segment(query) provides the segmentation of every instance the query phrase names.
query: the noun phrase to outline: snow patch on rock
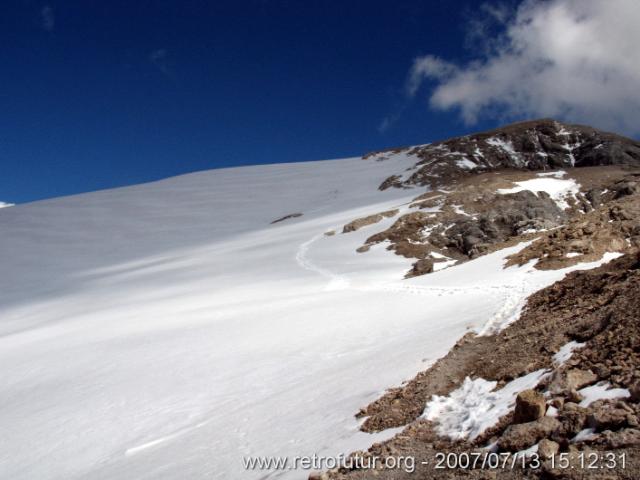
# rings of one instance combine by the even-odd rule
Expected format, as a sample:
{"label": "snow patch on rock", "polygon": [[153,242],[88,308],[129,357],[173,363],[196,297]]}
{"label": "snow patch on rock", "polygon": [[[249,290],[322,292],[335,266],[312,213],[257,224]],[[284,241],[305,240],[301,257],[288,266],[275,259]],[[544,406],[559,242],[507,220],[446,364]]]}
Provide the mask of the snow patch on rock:
{"label": "snow patch on rock", "polygon": [[602,400],[622,398],[626,398],[630,396],[630,393],[628,389],[620,388],[609,388],[612,386],[607,382],[601,382],[597,384],[584,388],[578,391],[584,398],[579,405],[586,408],[592,403],[598,400]]}
{"label": "snow patch on rock", "polygon": [[514,380],[505,385],[502,389],[494,390],[498,382],[485,380],[481,378],[473,380],[467,377],[462,386],[452,392],[447,396],[435,396],[427,403],[422,417],[426,419],[437,423],[437,430],[439,434],[456,440],[466,438],[473,439],[495,424],[514,407],[516,398],[519,392],[533,388],[548,374],[546,370],[541,369]]}
{"label": "snow patch on rock", "polygon": [[537,194],[537,192],[544,191],[552,198],[561,209],[565,209],[569,207],[566,198],[574,196],[579,192],[580,186],[574,179],[564,179],[543,177],[524,181],[514,182],[516,186],[511,188],[499,189],[496,191],[500,194],[509,194],[527,190]]}
{"label": "snow patch on rock", "polygon": [[561,365],[571,358],[574,350],[581,348],[585,345],[585,343],[581,343],[574,341],[570,341],[562,347],[560,349],[553,357],[554,361],[557,365]]}

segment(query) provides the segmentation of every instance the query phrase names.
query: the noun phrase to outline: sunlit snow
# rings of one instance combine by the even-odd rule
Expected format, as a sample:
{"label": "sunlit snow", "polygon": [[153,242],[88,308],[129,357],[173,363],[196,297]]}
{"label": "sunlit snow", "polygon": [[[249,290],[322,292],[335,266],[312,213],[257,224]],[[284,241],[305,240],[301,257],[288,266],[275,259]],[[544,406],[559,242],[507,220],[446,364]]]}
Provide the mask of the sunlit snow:
{"label": "sunlit snow", "polygon": [[[569,270],[539,272],[528,266],[503,270],[504,257],[522,247],[511,248],[419,278],[402,280],[413,262],[376,245],[367,253],[355,253],[374,229],[383,230],[395,221],[390,217],[370,228],[346,234],[324,235],[355,219],[394,208],[404,209],[423,190],[377,189],[383,179],[412,165],[407,156],[397,155],[383,161],[355,159],[227,169],[192,174],[153,183],[15,206],[0,213],[0,320],[0,363],[2,407],[0,411],[0,473],[10,479],[264,479],[265,472],[243,470],[242,456],[333,455],[367,447],[382,437],[359,432],[355,413],[389,387],[400,384],[444,355],[466,331],[497,328],[526,295],[556,280]],[[272,221],[295,212],[304,215],[272,225]],[[301,478],[301,472],[284,472],[281,478]]]}
{"label": "sunlit snow", "polygon": [[498,189],[498,194],[508,194],[528,190],[535,193],[542,191],[548,193],[550,196],[558,205],[562,209],[568,208],[567,197],[572,196],[579,192],[580,185],[573,179],[565,179],[545,177],[541,177],[528,180],[514,182],[515,187],[502,189]]}

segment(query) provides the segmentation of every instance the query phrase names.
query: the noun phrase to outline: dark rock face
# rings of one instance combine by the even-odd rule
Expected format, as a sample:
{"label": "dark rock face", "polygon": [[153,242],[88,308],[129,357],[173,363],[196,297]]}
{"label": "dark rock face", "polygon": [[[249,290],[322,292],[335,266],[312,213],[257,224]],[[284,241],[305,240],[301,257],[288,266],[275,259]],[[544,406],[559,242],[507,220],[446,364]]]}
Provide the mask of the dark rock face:
{"label": "dark rock face", "polygon": [[[442,260],[429,258],[429,252],[434,249],[447,253],[450,257],[460,260],[472,258],[486,253],[492,246],[528,232],[554,228],[566,221],[567,216],[550,197],[546,192],[521,191],[507,194],[486,193],[473,200],[466,207],[480,212],[473,215],[450,212],[442,217],[420,211],[403,215],[390,227],[369,237],[361,251],[366,251],[370,245],[386,241],[390,243],[389,249],[408,258],[415,258],[419,260],[408,273],[408,277],[431,273],[434,269],[434,263]],[[491,208],[483,208],[482,205],[491,205]],[[427,235],[425,229],[430,230]]]}
{"label": "dark rock face", "polygon": [[[534,170],[609,165],[627,165],[640,166],[640,142],[585,126],[564,124],[550,119],[518,123],[494,130],[411,148],[405,149],[405,153],[416,156],[417,161],[412,174],[404,181],[398,174],[388,178],[380,186],[381,191],[393,187],[399,188],[412,186],[429,185],[433,187],[456,178],[479,172],[511,168]],[[385,156],[383,152],[376,154],[370,154],[364,157]],[[394,149],[394,154],[402,150]]]}
{"label": "dark rock face", "polygon": [[485,213],[479,215],[475,218],[464,218],[457,221],[444,232],[434,232],[429,239],[433,245],[444,248],[454,249],[469,257],[473,257],[482,252],[489,246],[497,242],[501,242],[530,230],[550,229],[560,225],[566,218],[565,214],[549,196],[546,192],[538,192],[537,196],[528,190],[515,193],[496,196],[491,199],[493,208]]}
{"label": "dark rock face", "polygon": [[277,219],[269,223],[274,224],[275,224],[286,220],[299,217],[303,215],[302,213],[291,213],[293,214],[289,214]]}

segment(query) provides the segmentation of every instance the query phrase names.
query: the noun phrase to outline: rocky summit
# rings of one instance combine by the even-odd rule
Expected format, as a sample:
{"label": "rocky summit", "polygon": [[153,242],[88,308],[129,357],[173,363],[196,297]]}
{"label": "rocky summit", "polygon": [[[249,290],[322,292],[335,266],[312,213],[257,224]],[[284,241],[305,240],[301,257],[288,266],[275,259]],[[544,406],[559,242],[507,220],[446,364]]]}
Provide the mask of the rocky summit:
{"label": "rocky summit", "polygon": [[508,168],[528,170],[544,170],[562,168],[612,165],[627,165],[640,166],[640,143],[631,139],[586,126],[563,124],[550,118],[513,124],[499,129],[409,148],[399,148],[367,154],[364,158],[382,161],[392,155],[404,154],[416,158],[416,164],[406,172],[388,177],[380,186],[381,191],[390,188],[401,188],[414,185],[427,185],[434,186],[446,184],[453,180],[474,173],[498,170]]}

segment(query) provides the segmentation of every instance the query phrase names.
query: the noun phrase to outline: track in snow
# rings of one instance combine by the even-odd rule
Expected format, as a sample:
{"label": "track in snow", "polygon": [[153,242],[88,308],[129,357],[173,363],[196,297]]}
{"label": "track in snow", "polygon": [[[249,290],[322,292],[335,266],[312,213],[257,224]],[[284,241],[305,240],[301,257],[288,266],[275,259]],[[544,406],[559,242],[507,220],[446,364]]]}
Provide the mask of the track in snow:
{"label": "track in snow", "polygon": [[522,274],[516,283],[492,285],[477,285],[461,287],[439,286],[425,286],[400,282],[384,282],[363,286],[354,285],[346,276],[335,273],[315,263],[309,256],[309,252],[313,244],[323,237],[323,232],[313,237],[299,246],[295,256],[297,264],[304,269],[318,274],[328,279],[328,283],[323,290],[328,291],[342,289],[349,289],[366,292],[377,291],[429,296],[456,295],[468,293],[482,293],[503,295],[502,307],[476,332],[480,335],[489,335],[497,333],[518,318],[527,296],[528,283]]}

